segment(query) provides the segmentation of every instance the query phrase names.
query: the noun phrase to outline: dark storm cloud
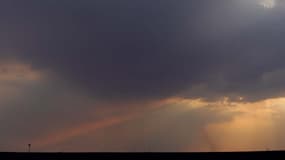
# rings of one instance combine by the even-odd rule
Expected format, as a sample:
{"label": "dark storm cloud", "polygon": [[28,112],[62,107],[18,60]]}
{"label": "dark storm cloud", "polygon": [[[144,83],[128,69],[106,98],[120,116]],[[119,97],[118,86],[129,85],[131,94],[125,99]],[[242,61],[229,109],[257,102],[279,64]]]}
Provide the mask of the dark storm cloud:
{"label": "dark storm cloud", "polygon": [[[8,57],[14,57],[31,64],[36,68],[49,69],[76,86],[83,88],[100,98],[114,99],[124,99],[159,98],[176,95],[193,97],[216,98],[223,96],[244,96],[249,100],[253,100],[282,95],[283,83],[276,83],[275,77],[285,77],[282,71],[284,68],[284,31],[285,23],[282,8],[283,4],[271,10],[266,10],[258,5],[258,0],[247,2],[243,0],[239,1],[232,1],[218,0],[214,2],[208,0],[192,1],[186,0],[176,1],[172,0],[156,1],[127,0],[65,1],[37,1],[33,0],[25,1],[1,1],[1,40],[1,55]],[[200,85],[204,86],[202,90],[193,89]]]}

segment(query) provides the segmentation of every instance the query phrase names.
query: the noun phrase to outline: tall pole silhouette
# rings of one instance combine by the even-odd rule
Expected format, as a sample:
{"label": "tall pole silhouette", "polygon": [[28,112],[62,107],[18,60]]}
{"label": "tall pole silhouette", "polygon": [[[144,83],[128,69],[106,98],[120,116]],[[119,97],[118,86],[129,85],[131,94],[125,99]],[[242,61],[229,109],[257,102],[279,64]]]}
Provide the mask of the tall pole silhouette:
{"label": "tall pole silhouette", "polygon": [[32,151],[31,150],[31,144],[28,144],[28,152]]}

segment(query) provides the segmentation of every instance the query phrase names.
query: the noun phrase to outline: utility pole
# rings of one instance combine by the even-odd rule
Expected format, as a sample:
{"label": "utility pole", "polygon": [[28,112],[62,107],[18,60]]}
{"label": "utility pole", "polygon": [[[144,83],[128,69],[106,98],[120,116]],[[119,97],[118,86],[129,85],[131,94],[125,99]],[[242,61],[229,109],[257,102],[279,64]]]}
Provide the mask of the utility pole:
{"label": "utility pole", "polygon": [[31,150],[31,144],[28,144],[28,152],[32,151]]}

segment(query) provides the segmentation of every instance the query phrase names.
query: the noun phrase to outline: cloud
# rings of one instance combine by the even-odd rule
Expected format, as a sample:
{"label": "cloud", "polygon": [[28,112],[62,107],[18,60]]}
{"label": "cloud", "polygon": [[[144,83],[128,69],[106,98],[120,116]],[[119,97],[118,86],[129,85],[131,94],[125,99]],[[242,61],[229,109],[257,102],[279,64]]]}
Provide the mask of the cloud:
{"label": "cloud", "polygon": [[68,129],[64,129],[58,132],[52,133],[49,132],[47,138],[40,138],[37,144],[47,144],[39,148],[35,146],[35,150],[62,151],[117,151],[170,151],[181,151],[190,145],[193,146],[196,140],[205,145],[205,149],[209,148],[210,141],[201,140],[205,137],[199,135],[207,123],[222,122],[231,119],[231,113],[227,111],[223,111],[218,109],[213,109],[213,110],[203,106],[198,107],[199,105],[195,107],[184,105],[191,101],[184,100],[186,102],[175,101],[175,103],[166,103],[160,108],[155,109],[151,108],[142,112],[135,112],[135,117],[131,114],[120,116],[109,117],[102,121],[83,123],[78,126],[72,127]]}
{"label": "cloud", "polygon": [[[1,148],[22,151],[28,143],[35,143],[34,150],[55,151],[204,151],[214,151],[226,148],[243,148],[243,140],[235,146],[219,140],[221,138],[230,139],[233,133],[242,133],[247,141],[253,134],[246,134],[237,128],[238,124],[247,129],[258,125],[260,131],[273,128],[279,143],[269,138],[268,141],[258,141],[272,134],[267,132],[254,139],[260,147],[267,142],[278,148],[282,148],[283,137],[284,133],[282,129],[283,101],[276,99],[262,101],[266,99],[284,96],[285,65],[283,61],[284,57],[284,2],[277,0],[274,8],[266,10],[259,5],[259,0],[244,0],[234,1],[218,0],[212,1],[166,0],[162,1],[144,0],[126,0],[122,1],[112,0],[81,1],[65,0],[37,1],[3,0],[0,4],[0,33],[0,104]],[[133,113],[143,115],[129,118]],[[249,148],[254,148],[253,144],[248,144]],[[274,115],[267,110],[274,111]]]}
{"label": "cloud", "polygon": [[47,135],[47,137],[40,138],[32,141],[33,146],[38,149],[41,148],[49,146],[56,145],[76,137],[79,136],[85,135],[91,132],[95,132],[95,131],[99,130],[123,123],[130,120],[135,119],[133,118],[137,116],[135,114],[133,115],[129,114],[131,115],[113,117],[109,117],[105,119],[100,121],[90,122],[86,124],[81,124],[70,129],[58,131],[55,132],[57,133]]}
{"label": "cloud", "polygon": [[[256,103],[232,102],[226,98],[222,101],[210,102],[199,99],[185,99],[176,97],[155,102],[135,103],[121,102],[123,103],[111,102],[103,103],[68,85],[63,81],[48,79],[40,79],[37,83],[33,83],[26,85],[20,84],[17,91],[21,94],[13,95],[12,99],[1,100],[0,124],[2,127],[0,140],[2,141],[0,148],[4,151],[25,151],[27,144],[32,143],[32,151],[53,151],[57,152],[86,151],[197,151],[217,151],[231,149],[243,149],[249,146],[249,149],[262,148],[266,142],[270,148],[282,149],[283,135],[282,126],[284,111],[281,106],[284,104],[284,99],[273,99]],[[245,140],[250,139],[252,132],[242,132],[241,128],[246,129],[253,124],[260,132],[265,129],[269,131],[270,127],[274,125],[274,132],[280,141],[279,143],[269,138],[265,141],[259,141],[270,136],[271,132],[264,132],[254,139],[258,145],[251,144],[247,144]],[[219,138],[224,137],[230,141],[232,133],[244,133],[238,137],[245,137],[238,143],[232,146]],[[244,124],[239,127],[236,124]]]}
{"label": "cloud", "polygon": [[[282,10],[277,7],[268,13],[250,2],[240,1],[236,2],[219,0],[214,2],[174,1],[169,0],[162,2],[129,0],[122,2],[111,0],[91,2],[63,1],[59,2],[53,1],[39,3],[35,1],[24,2],[14,1],[3,1],[1,7],[3,20],[1,30],[8,34],[1,38],[1,51],[2,57],[12,57],[29,64],[38,69],[46,69],[50,70],[76,87],[83,89],[99,99],[112,100],[138,100],[165,98],[178,95],[182,97],[201,97],[207,99],[215,99],[228,96],[234,99],[241,96],[249,101],[253,101],[270,97],[276,97],[284,95],[278,91],[283,89],[283,85],[267,81],[271,88],[263,84],[262,77],[268,73],[284,69],[283,57],[284,45],[283,29],[285,25]],[[195,94],[195,89],[201,87],[199,94]]]}
{"label": "cloud", "polygon": [[[199,151],[235,151],[277,149],[281,149],[284,145],[284,132],[281,126],[284,125],[283,117],[285,112],[282,106],[284,103],[284,98],[279,99],[273,99],[252,103],[246,103],[208,102],[200,100],[178,99],[165,100],[160,108],[150,108],[144,112],[126,112],[122,115],[116,116],[111,116],[103,120],[91,122],[84,122],[77,125],[70,126],[55,132],[47,132],[45,136],[38,139],[39,144],[47,144],[39,148],[34,145],[34,150],[41,151],[43,150],[48,151],[91,151],[106,152],[104,151],[128,152],[132,151],[143,152],[153,151],[158,152],[171,152],[176,151],[180,152]],[[135,117],[134,115],[125,113],[135,113]]]}

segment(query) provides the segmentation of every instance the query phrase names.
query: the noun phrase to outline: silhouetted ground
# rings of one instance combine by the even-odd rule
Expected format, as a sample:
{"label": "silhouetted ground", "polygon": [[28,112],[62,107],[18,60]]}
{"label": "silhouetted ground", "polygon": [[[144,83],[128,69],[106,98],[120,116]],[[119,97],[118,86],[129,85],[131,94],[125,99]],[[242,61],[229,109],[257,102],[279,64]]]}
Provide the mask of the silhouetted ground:
{"label": "silhouetted ground", "polygon": [[285,152],[281,151],[272,151],[268,152],[233,152],[221,153],[223,152],[215,153],[0,153],[0,160],[5,159],[14,160],[18,159],[41,160],[70,160],[74,159],[79,160],[93,159],[98,160],[112,159],[117,160],[121,159],[124,160],[130,159],[131,160],[152,160],[167,159],[180,160],[184,159],[197,160],[231,160],[240,159],[244,160],[267,159],[272,160],[281,159],[285,160]]}

